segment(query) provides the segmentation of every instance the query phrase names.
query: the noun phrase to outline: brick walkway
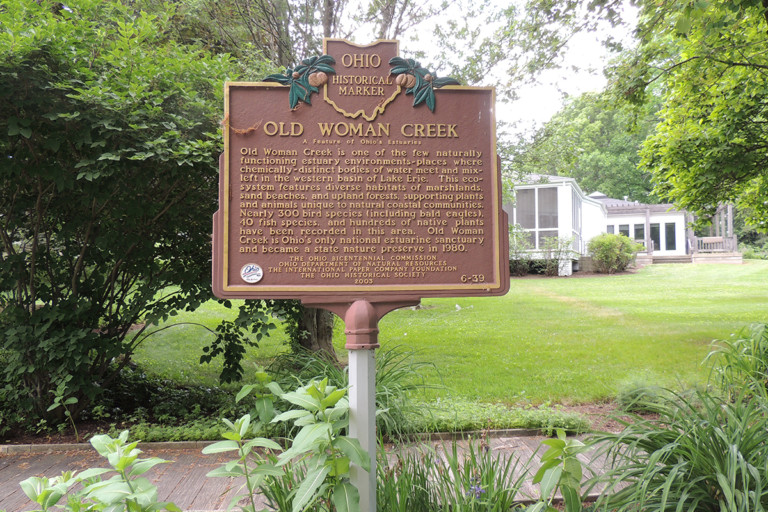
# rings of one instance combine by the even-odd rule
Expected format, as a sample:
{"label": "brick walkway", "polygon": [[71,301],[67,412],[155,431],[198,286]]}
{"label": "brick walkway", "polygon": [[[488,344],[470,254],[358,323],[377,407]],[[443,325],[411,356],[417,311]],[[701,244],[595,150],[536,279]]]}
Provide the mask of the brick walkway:
{"label": "brick walkway", "polygon": [[[225,510],[233,497],[238,494],[243,481],[231,478],[207,478],[207,473],[229,459],[230,454],[206,455],[201,454],[203,443],[145,443],[140,445],[144,457],[160,457],[173,463],[158,465],[145,475],[158,487],[159,499],[163,501],[171,501],[187,512],[197,511],[216,512]],[[107,467],[106,462],[88,445],[50,446],[0,447],[0,511],[17,512],[33,510],[34,506],[19,487],[19,482],[31,476],[42,476],[53,477],[69,470],[81,471],[89,467]],[[529,461],[534,472],[538,467],[538,456],[545,450],[541,449],[532,460],[543,437],[526,435],[504,435],[512,433],[499,433],[491,438],[491,448],[494,453],[514,456],[523,461]],[[532,486],[529,479],[521,491],[521,497],[536,499],[537,487]],[[595,469],[595,464],[590,461],[590,453],[581,457],[583,463]],[[432,446],[449,445],[451,441],[432,441]],[[24,449],[40,451],[35,453]]]}

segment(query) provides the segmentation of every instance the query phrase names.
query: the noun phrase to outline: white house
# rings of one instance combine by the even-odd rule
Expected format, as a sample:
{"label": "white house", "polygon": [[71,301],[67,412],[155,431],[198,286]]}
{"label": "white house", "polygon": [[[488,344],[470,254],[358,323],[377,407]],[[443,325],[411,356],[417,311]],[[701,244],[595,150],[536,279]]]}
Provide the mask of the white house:
{"label": "white house", "polygon": [[690,253],[687,241],[687,220],[688,214],[684,211],[678,211],[670,204],[646,204],[610,198],[599,192],[594,192],[588,196],[604,204],[607,210],[606,227],[603,232],[621,234],[631,238],[645,247],[644,253],[660,256],[683,256]]}
{"label": "white house", "polygon": [[505,206],[511,223],[519,225],[529,235],[528,239],[534,259],[543,257],[546,238],[571,239],[572,257],[560,265],[561,275],[570,275],[574,269],[574,263],[586,255],[589,240],[602,233],[623,234],[643,245],[644,250],[638,253],[638,259],[648,263],[664,261],[702,261],[714,254],[718,261],[741,262],[740,255],[736,251],[736,240],[733,234],[732,207],[721,207],[713,223],[714,230],[709,237],[696,237],[688,227],[692,218],[687,212],[677,210],[670,204],[647,204],[611,198],[599,192],[586,195],[573,178],[541,175],[526,176],[526,182],[514,187],[515,204]]}

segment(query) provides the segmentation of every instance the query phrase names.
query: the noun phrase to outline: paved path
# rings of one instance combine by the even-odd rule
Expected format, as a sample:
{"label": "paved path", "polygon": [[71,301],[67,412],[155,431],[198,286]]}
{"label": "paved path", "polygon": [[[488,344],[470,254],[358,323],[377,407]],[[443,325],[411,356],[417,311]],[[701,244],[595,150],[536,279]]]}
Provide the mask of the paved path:
{"label": "paved path", "polygon": [[[237,495],[242,483],[242,479],[224,478],[207,478],[207,473],[229,459],[230,454],[201,455],[202,443],[146,443],[139,446],[144,452],[143,456],[160,457],[173,463],[158,465],[145,475],[157,486],[160,500],[173,502],[186,512],[198,511],[215,512],[226,510],[231,499]],[[9,453],[0,452],[0,511],[17,512],[33,510],[34,506],[19,487],[19,482],[31,476],[56,476],[67,470],[81,471],[89,467],[107,467],[105,461],[88,445],[64,447],[31,447],[36,450],[52,450],[48,452],[22,452],[18,448],[0,447]],[[526,435],[519,436],[499,434],[491,438],[490,444],[494,453],[514,456],[526,462],[533,457],[543,437]],[[522,490],[521,495],[535,500],[538,488],[532,486],[529,479]],[[530,464],[534,471],[538,468],[538,456],[545,450],[540,450]],[[432,446],[450,445],[450,441],[432,441]],[[585,464],[590,463],[591,454],[586,454],[581,457]]]}

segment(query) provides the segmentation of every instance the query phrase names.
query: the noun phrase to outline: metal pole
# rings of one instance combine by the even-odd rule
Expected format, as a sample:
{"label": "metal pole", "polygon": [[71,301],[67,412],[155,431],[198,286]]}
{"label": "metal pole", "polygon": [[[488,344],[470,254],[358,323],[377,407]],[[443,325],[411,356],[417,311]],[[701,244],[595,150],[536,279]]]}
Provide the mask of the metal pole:
{"label": "metal pole", "polygon": [[362,447],[369,454],[371,471],[367,472],[358,466],[353,464],[350,470],[352,484],[356,486],[360,495],[360,512],[376,512],[376,454],[377,444],[375,426],[375,364],[374,349],[365,349],[349,351],[350,407],[350,413],[349,436],[358,439]]}
{"label": "metal pole", "polygon": [[346,347],[349,351],[350,414],[349,435],[357,439],[370,456],[370,471],[367,472],[357,465],[353,464],[350,470],[351,482],[359,491],[361,512],[376,512],[376,452],[377,446],[375,416],[376,410],[375,377],[376,370],[374,350],[378,347],[378,313],[368,301],[360,300],[353,303],[346,313],[345,318],[347,340]]}

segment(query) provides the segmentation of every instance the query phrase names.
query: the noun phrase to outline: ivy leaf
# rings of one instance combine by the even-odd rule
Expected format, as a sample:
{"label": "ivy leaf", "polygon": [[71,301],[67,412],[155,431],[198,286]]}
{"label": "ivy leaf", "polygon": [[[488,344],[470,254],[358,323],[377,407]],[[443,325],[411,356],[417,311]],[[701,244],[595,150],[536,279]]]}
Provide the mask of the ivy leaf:
{"label": "ivy leaf", "polygon": [[277,82],[283,85],[289,85],[291,81],[290,75],[288,76],[281,74],[271,74],[264,78],[263,81],[268,82]]}
{"label": "ivy leaf", "polygon": [[440,88],[444,86],[451,85],[461,85],[459,81],[453,78],[449,77],[445,77],[443,78],[435,78],[432,83],[433,88]]}

